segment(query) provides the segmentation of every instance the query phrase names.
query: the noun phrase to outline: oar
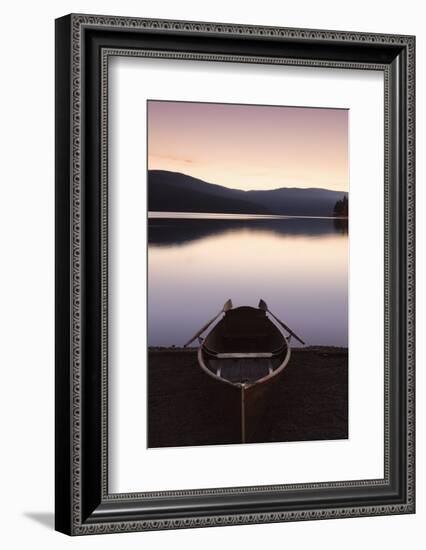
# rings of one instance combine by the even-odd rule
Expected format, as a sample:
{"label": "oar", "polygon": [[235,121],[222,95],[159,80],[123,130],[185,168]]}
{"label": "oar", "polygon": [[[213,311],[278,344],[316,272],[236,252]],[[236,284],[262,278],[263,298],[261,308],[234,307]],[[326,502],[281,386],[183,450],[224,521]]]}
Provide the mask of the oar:
{"label": "oar", "polygon": [[258,307],[264,311],[269,313],[288,333],[295,337],[298,341],[304,345],[306,343],[302,341],[286,324],[279,319],[269,310],[267,305],[265,301],[261,299]]}
{"label": "oar", "polygon": [[229,299],[224,305],[221,311],[213,318],[200,329],[184,346],[185,347],[186,347],[190,344],[208,328],[222,313],[224,313],[229,310],[232,309],[232,301]]}

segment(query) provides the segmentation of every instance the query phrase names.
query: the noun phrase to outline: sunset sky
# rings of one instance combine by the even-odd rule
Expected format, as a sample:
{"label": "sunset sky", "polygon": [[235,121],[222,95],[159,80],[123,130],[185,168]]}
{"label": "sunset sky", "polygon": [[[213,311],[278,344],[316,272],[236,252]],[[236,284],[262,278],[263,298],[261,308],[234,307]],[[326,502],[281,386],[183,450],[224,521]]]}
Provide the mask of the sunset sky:
{"label": "sunset sky", "polygon": [[272,189],[282,187],[319,187],[348,192],[348,110],[296,107],[262,106],[162,101],[149,100],[148,105],[148,168],[181,172],[208,182],[242,190],[257,189]]}

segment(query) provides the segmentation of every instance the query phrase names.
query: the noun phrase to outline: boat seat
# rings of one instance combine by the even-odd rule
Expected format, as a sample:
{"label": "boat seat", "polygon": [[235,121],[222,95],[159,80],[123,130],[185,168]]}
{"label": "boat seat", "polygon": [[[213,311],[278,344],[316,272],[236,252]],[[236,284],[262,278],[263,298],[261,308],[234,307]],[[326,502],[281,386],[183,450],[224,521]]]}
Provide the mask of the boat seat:
{"label": "boat seat", "polygon": [[[219,357],[223,359],[230,358],[241,358],[245,357],[250,358],[260,357],[258,358],[267,357],[272,357],[277,355],[281,353],[286,348],[286,344],[283,344],[277,348],[273,349],[269,348],[267,351],[260,349],[255,349],[252,351],[236,351],[234,346],[227,346],[228,349],[225,348],[226,351],[220,352],[210,348],[204,343],[204,352],[211,356]],[[249,348],[245,345],[245,349]]]}
{"label": "boat seat", "polygon": [[270,352],[266,352],[246,353],[240,353],[236,352],[238,353],[217,353],[216,356],[219,359],[237,359],[252,358],[250,359],[259,358],[269,358],[273,356],[274,355]]}

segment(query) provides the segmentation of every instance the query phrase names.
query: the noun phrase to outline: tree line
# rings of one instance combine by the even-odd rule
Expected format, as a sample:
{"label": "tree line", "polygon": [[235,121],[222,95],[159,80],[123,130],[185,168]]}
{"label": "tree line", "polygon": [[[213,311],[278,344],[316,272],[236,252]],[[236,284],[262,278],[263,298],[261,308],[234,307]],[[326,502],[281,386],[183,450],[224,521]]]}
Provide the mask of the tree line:
{"label": "tree line", "polygon": [[335,204],[333,212],[334,212],[334,216],[339,217],[348,217],[349,209],[349,204],[347,196],[345,196],[340,200],[338,200]]}

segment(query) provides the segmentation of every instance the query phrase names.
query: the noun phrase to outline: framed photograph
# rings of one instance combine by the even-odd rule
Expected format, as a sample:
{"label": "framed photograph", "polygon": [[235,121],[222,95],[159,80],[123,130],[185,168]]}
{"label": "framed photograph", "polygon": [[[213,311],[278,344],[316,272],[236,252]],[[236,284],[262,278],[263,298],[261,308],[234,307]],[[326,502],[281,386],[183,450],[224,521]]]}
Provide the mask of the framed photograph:
{"label": "framed photograph", "polygon": [[72,535],[414,513],[414,297],[415,37],[405,36],[72,14],[56,20],[56,530]]}

